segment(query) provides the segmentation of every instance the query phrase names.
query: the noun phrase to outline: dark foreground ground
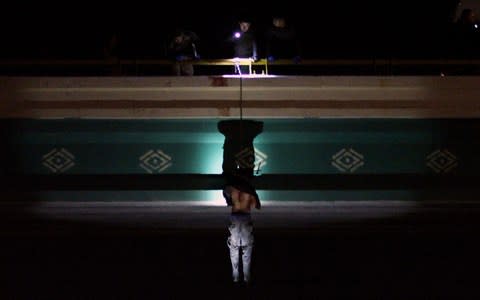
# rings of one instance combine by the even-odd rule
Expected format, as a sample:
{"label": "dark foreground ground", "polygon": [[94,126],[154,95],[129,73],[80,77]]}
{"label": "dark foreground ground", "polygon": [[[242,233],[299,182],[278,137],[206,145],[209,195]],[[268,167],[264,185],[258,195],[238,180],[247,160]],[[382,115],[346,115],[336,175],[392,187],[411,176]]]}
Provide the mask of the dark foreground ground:
{"label": "dark foreground ground", "polygon": [[252,266],[253,280],[250,285],[233,285],[230,280],[230,263],[226,244],[228,211],[225,207],[160,205],[156,204],[49,204],[42,207],[2,204],[0,260],[2,274],[0,299],[339,299],[479,299],[479,260],[480,206],[472,203],[454,205],[434,204],[420,207],[385,202],[381,203],[298,205],[277,207],[273,202],[254,214],[255,244]]}

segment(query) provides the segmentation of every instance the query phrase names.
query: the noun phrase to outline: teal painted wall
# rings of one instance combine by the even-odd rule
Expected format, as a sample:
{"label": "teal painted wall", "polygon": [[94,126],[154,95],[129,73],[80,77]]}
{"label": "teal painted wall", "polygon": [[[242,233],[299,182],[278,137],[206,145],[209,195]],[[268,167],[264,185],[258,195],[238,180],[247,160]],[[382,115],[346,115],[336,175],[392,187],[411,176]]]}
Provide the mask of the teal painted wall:
{"label": "teal painted wall", "polygon": [[[260,166],[260,174],[291,173],[295,174],[314,173],[324,174],[348,172],[353,173],[419,173],[440,172],[475,173],[480,166],[479,153],[480,143],[477,137],[480,127],[479,120],[416,120],[394,119],[297,119],[291,120],[270,119],[264,121],[264,131],[254,140],[257,162]],[[4,141],[12,172],[46,174],[50,173],[97,174],[149,173],[143,160],[148,159],[148,151],[154,151],[153,157],[163,159],[163,163],[150,161],[151,173],[181,173],[220,174],[221,168],[224,136],[216,130],[217,120],[66,120],[17,120],[1,122],[4,133]],[[67,159],[74,164],[64,169],[63,162],[48,165],[48,159],[56,155],[60,151],[58,157]],[[429,166],[428,161],[437,163]]]}
{"label": "teal painted wall", "polygon": [[[262,133],[254,140],[257,175],[276,174],[444,174],[475,175],[480,167],[479,153],[480,143],[477,137],[480,127],[480,121],[476,119],[265,119]],[[152,120],[113,120],[57,119],[53,120],[1,120],[3,141],[3,174],[212,174],[221,174],[224,136],[217,130],[217,120],[198,119]],[[413,199],[412,191],[331,191],[327,192],[305,191],[301,195],[286,191],[259,191],[261,195],[273,199],[356,199],[392,197],[396,199]],[[143,193],[134,194],[143,199],[196,199],[212,196],[188,191],[163,191]]]}

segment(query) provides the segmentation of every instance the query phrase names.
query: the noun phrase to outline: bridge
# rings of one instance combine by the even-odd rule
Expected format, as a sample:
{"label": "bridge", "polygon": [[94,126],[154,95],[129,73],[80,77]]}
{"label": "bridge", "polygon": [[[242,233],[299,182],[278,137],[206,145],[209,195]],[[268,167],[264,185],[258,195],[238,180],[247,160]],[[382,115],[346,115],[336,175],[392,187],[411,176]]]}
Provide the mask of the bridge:
{"label": "bridge", "polygon": [[[480,61],[477,57],[464,58],[457,56],[448,57],[426,58],[400,58],[371,56],[371,58],[305,58],[297,62],[287,59],[280,59],[273,61],[268,61],[263,58],[253,62],[246,60],[241,62],[252,66],[252,73],[261,74],[307,75],[312,76],[332,75],[405,76],[472,75],[479,75],[478,68]],[[171,76],[173,61],[168,59],[140,58],[130,58],[114,57],[112,58],[50,59],[0,59],[0,74],[12,76],[150,76]],[[238,60],[230,58],[212,58],[191,61],[195,68],[195,74],[204,76],[230,74]]]}
{"label": "bridge", "polygon": [[[2,252],[4,269],[9,278],[7,292],[14,296],[93,295],[104,297],[123,295],[154,297],[184,297],[186,281],[202,295],[219,296],[236,291],[239,297],[356,295],[398,297],[413,293],[421,297],[472,295],[476,290],[471,278],[463,272],[473,271],[478,250],[475,240],[478,232],[478,118],[480,114],[478,76],[278,76],[270,74],[241,77],[216,75],[185,77],[153,76],[4,76],[0,78],[0,110],[3,145],[1,152],[2,168],[1,235],[5,242]],[[263,131],[254,139],[255,173],[253,181],[264,203],[263,209],[254,213],[257,260],[253,267],[255,282],[249,290],[229,285],[229,268],[225,240],[228,212],[220,193],[224,137],[216,127],[221,120],[256,120],[263,123]]]}

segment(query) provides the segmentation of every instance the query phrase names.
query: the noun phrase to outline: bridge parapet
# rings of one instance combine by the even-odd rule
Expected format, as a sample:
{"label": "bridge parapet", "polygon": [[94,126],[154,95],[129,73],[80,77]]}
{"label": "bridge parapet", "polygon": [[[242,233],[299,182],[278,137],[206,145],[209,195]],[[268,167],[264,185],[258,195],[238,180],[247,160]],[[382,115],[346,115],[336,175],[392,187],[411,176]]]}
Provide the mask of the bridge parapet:
{"label": "bridge parapet", "polygon": [[458,77],[423,76],[415,77],[408,76],[392,77],[364,76],[257,76],[234,77],[213,76],[197,76],[193,77],[0,77],[1,88],[0,117],[5,118],[160,118],[204,117],[216,118],[233,117],[289,118],[320,117],[347,117],[468,118],[480,116],[480,89],[478,85],[479,78],[474,76]]}

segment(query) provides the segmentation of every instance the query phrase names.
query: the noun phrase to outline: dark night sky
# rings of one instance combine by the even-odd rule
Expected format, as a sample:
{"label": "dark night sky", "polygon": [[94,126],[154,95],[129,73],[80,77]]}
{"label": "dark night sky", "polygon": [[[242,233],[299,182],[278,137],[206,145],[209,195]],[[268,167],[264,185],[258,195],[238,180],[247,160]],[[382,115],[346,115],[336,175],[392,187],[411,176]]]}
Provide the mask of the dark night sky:
{"label": "dark night sky", "polygon": [[[218,4],[214,2],[204,2],[195,4],[179,2],[177,8],[161,8],[162,2],[143,4],[139,2],[112,3],[92,2],[68,2],[49,4],[45,2],[34,4],[27,3],[14,4],[5,8],[2,20],[3,36],[3,46],[0,53],[3,58],[16,57],[30,58],[44,57],[94,58],[100,55],[102,44],[110,32],[117,31],[121,38],[124,56],[143,58],[163,58],[165,44],[171,32],[179,26],[196,31],[201,39],[199,47],[203,58],[229,57],[229,51],[223,41],[235,26],[238,16],[246,14],[252,18],[257,32],[262,32],[270,22],[272,14],[286,12],[300,33],[305,57],[319,58],[335,56],[339,57],[408,56],[429,56],[449,40],[444,35],[450,16],[454,13],[456,0],[423,1],[404,0],[386,1],[380,5],[377,1],[347,1],[341,0],[313,2],[302,0],[286,4],[274,5],[256,1]],[[239,9],[234,5],[242,5]]]}

